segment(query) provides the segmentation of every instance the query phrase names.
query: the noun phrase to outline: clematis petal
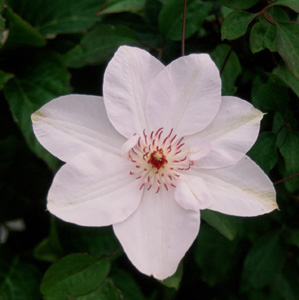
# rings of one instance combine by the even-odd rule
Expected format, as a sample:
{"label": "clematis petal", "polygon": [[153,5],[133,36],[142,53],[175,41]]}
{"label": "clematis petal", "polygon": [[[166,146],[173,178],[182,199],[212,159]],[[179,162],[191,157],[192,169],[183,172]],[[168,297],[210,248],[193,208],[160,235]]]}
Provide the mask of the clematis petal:
{"label": "clematis petal", "polygon": [[211,206],[213,201],[213,198],[204,180],[197,176],[193,176],[182,174],[180,174],[180,177],[176,184],[176,188],[174,194],[175,199],[183,208],[187,210],[191,209],[196,211],[201,209],[205,209]]}
{"label": "clematis petal", "polygon": [[198,140],[205,139],[210,142],[211,150],[209,154],[202,159],[195,161],[194,167],[203,168],[217,168],[229,166],[238,162],[253,145],[257,138],[263,113],[256,109],[249,103],[239,98],[226,96],[221,99],[223,99],[219,110],[214,120],[207,128],[191,137],[187,137],[186,139],[189,143]]}
{"label": "clematis petal", "polygon": [[243,216],[254,216],[264,214],[272,211],[278,207],[275,198],[275,191],[272,183],[266,175],[249,157],[246,156],[235,165],[225,168],[209,170],[192,170],[193,175],[196,175],[205,181],[209,189],[214,200],[209,209],[230,215]]}
{"label": "clematis petal", "polygon": [[204,139],[196,138],[198,139],[189,140],[188,145],[189,159],[193,161],[195,161],[200,160],[208,155],[211,151],[211,145],[210,141]]}
{"label": "clematis petal", "polygon": [[172,190],[167,191],[163,189],[158,193],[152,190],[145,192],[139,207],[130,217],[123,222],[119,223],[113,225],[114,231],[129,258],[136,267],[143,273],[148,275],[152,275],[156,278],[162,280],[174,274],[180,261],[198,234],[200,219],[199,211],[187,210],[180,207],[174,199]]}
{"label": "clematis petal", "polygon": [[152,130],[156,130],[161,127],[169,130],[173,128],[175,133],[179,136],[183,136],[193,134],[205,128],[214,118],[219,108],[221,100],[221,81],[218,69],[211,59],[208,54],[194,54],[183,57],[177,59],[171,63],[162,71],[158,74],[152,83],[146,102],[146,117]]}
{"label": "clematis petal", "polygon": [[59,218],[72,223],[85,226],[105,226],[113,223],[122,221],[134,212],[138,206],[143,193],[139,189],[140,183],[132,176],[130,176],[128,171],[131,165],[129,161],[121,157],[101,151],[93,151],[95,152],[83,153],[78,155],[72,160],[63,166],[56,175],[48,195],[48,210]]}
{"label": "clematis petal", "polygon": [[51,153],[63,161],[68,161],[78,154],[84,152],[98,149],[102,149],[114,153],[120,153],[120,149],[125,140],[113,127],[109,121],[107,116],[102,97],[82,95],[70,95],[57,98],[48,103],[32,115],[33,127],[34,133],[41,144]]}
{"label": "clematis petal", "polygon": [[113,58],[107,66],[104,77],[103,94],[106,108],[110,120],[116,129],[125,137],[130,138],[133,134],[137,133],[141,135],[143,130],[148,128],[144,114],[146,97],[150,84],[155,76],[164,68],[163,64],[144,50],[133,47],[123,46],[118,49]]}

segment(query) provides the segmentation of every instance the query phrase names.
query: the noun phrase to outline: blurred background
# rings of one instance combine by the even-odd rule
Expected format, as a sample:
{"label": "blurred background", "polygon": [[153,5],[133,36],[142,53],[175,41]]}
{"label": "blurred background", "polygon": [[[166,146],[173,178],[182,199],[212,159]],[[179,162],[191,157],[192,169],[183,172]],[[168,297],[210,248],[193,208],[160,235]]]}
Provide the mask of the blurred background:
{"label": "blurred background", "polygon": [[55,173],[62,164],[41,147],[33,135],[30,115],[41,106],[57,96],[72,93],[101,95],[103,75],[106,65],[120,45],[132,45],[145,49],[166,64],[182,54],[182,25],[184,0],[0,0],[0,300],[71,299],[86,300],[97,299],[153,300],[182,299],[235,300],[299,300],[299,294],[299,98],[299,2],[295,0],[266,1],[262,0],[187,0],[185,53],[209,53],[219,68],[223,82],[222,95],[235,95],[248,101],[265,113],[258,139],[249,154],[269,176],[275,185],[280,210],[267,215],[253,218],[238,218],[207,211],[202,212],[202,226],[197,239],[183,260],[174,276],[162,282],[141,274],[129,262],[111,228],[86,228],[62,222],[46,212],[47,193]]}

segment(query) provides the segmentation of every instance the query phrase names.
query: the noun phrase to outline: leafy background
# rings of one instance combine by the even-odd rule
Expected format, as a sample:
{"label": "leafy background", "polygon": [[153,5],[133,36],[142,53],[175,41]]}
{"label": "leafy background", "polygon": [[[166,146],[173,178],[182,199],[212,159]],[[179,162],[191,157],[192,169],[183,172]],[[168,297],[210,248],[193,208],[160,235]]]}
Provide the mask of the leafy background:
{"label": "leafy background", "polygon": [[299,300],[299,131],[298,127],[299,105],[299,2],[295,0],[187,0],[186,54],[205,52],[210,54],[221,71],[224,95],[236,95],[249,101],[265,113],[259,137],[249,154],[263,169],[275,183],[280,210],[267,215],[253,218],[230,217],[209,211],[203,211],[203,223],[198,237],[173,277],[161,282],[140,274],[129,262],[110,228],[85,228],[65,223],[54,218],[45,210],[46,195],[53,176],[61,164],[38,144],[32,133],[30,114],[54,97],[71,93],[101,95],[102,77],[106,65],[119,45],[133,45],[146,49],[166,64],[181,55],[181,40],[183,0],[0,0],[0,198],[0,299],[5,300],[122,299],[129,300],[182,299],[257,300],[278,299]]}

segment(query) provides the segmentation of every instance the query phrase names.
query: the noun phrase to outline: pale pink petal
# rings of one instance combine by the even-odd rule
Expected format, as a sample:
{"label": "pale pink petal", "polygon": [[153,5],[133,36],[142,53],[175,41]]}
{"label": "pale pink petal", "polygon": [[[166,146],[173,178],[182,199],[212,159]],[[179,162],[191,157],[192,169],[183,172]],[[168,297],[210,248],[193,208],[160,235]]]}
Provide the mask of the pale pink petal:
{"label": "pale pink petal", "polygon": [[174,274],[180,261],[193,242],[198,233],[200,222],[200,218],[199,211],[185,210],[178,205],[174,199],[173,190],[166,191],[165,189],[161,189],[159,193],[155,193],[153,190],[145,191],[141,202],[136,212],[123,222],[115,224],[113,226],[115,233],[129,258],[139,271],[148,275],[152,275],[156,278],[162,280]]}
{"label": "pale pink petal", "polygon": [[204,180],[197,176],[186,175],[182,173],[179,178],[176,182],[176,188],[174,194],[175,199],[178,203],[182,207],[187,210],[191,209],[196,211],[201,209],[205,209],[211,206],[213,201],[213,198],[209,190],[207,185]]}
{"label": "pale pink petal", "polygon": [[149,91],[146,103],[146,115],[151,129],[156,130],[161,127],[165,128],[168,132],[172,127],[178,136],[183,136],[195,133],[205,128],[214,118],[219,108],[221,100],[221,81],[218,69],[211,59],[208,54],[193,54],[191,55],[182,57],[177,59],[171,63],[162,71],[157,76],[154,80]]}
{"label": "pale pink petal", "polygon": [[137,144],[139,137],[138,135],[135,135],[133,136],[126,141],[123,145],[121,149],[121,156],[126,157],[124,158],[128,158],[128,154],[131,149]]}
{"label": "pale pink petal", "polygon": [[102,97],[82,95],[70,95],[57,98],[48,103],[32,115],[33,129],[38,141],[50,152],[55,156],[64,161],[68,161],[78,154],[83,152],[100,149],[116,154],[120,153],[120,149],[125,140],[113,127],[107,116]]}
{"label": "pale pink petal", "polygon": [[246,156],[236,164],[232,166],[220,169],[206,170],[195,169],[191,170],[192,175],[197,176],[204,180],[214,200],[209,208],[209,209],[230,215],[243,216],[254,216],[264,214],[272,211],[277,208],[275,192],[273,185],[267,176],[249,157]]}
{"label": "pale pink petal", "polygon": [[146,96],[150,85],[153,79],[164,67],[158,60],[145,51],[136,47],[121,46],[117,51],[107,67],[104,75],[103,94],[108,115],[110,120],[116,129],[124,136],[129,138],[135,133],[142,134],[143,129],[148,129],[144,113]]}
{"label": "pale pink petal", "polygon": [[240,160],[252,146],[256,140],[260,129],[260,122],[263,116],[263,113],[256,109],[248,102],[236,97],[227,97],[229,96],[221,98],[223,99],[219,110],[215,119],[207,128],[191,137],[186,137],[186,143],[194,143],[197,139],[200,140],[204,139],[210,142],[211,150],[209,154],[203,158],[195,162],[195,167],[202,168],[216,168],[225,167],[234,164]]}
{"label": "pale pink petal", "polygon": [[211,145],[210,141],[204,139],[196,138],[198,139],[193,139],[188,141],[188,151],[189,155],[188,158],[193,161],[201,160],[203,158],[207,156],[211,151]]}
{"label": "pale pink petal", "polygon": [[48,195],[48,210],[57,217],[69,222],[85,226],[105,226],[117,222],[123,221],[134,212],[139,204],[142,194],[139,188],[140,182],[130,175],[131,162],[121,157],[102,151],[97,151],[93,152],[80,154],[61,168],[56,175]]}

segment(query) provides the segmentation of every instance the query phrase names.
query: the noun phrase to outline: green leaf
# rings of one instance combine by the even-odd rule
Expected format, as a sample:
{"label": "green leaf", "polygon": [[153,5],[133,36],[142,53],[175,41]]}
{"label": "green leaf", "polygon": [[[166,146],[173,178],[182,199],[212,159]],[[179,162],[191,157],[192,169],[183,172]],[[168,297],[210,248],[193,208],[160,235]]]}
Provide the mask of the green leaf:
{"label": "green leaf", "polygon": [[221,39],[234,40],[242,36],[246,33],[248,27],[251,22],[256,16],[257,15],[253,14],[243,11],[233,11],[225,18],[222,24],[221,29]]}
{"label": "green leaf", "polygon": [[236,262],[235,257],[238,246],[238,242],[232,242],[227,239],[220,234],[215,230],[206,224],[202,224],[200,232],[196,241],[194,254],[194,258],[196,263],[199,267],[202,275],[201,274],[202,279],[210,285],[214,286],[218,283],[223,282],[229,278]]}
{"label": "green leaf", "polygon": [[278,296],[277,299],[298,300],[299,291],[298,278],[298,272],[295,268],[295,270],[290,272],[289,270],[288,270],[281,274],[278,274],[273,281],[270,287],[274,295]]}
{"label": "green leaf", "polygon": [[228,60],[227,60],[223,71],[221,75],[222,83],[222,95],[233,95],[237,91],[237,87],[235,86],[235,82],[238,77],[241,73],[242,69],[238,57],[234,51],[230,52],[232,48],[227,45],[221,44],[216,47],[211,53],[211,56],[214,61],[219,69],[221,69],[225,61],[228,54],[230,55]]}
{"label": "green leaf", "polygon": [[285,6],[290,8],[298,13],[299,13],[299,4],[298,0],[278,0],[274,2],[274,5],[278,5]]}
{"label": "green leaf", "polygon": [[283,65],[278,67],[273,70],[273,74],[277,75],[280,79],[284,81],[293,91],[299,98],[299,79],[294,76],[289,70],[286,65]]}
{"label": "green leaf", "polygon": [[287,108],[283,114],[276,112],[274,115],[272,127],[272,132],[276,134],[277,135],[276,146],[279,147],[283,144],[285,138],[288,134],[289,130],[292,128],[296,128],[298,123],[293,111],[288,108]]}
{"label": "green leaf", "polygon": [[95,290],[101,289],[110,269],[110,265],[109,260],[81,254],[71,254],[52,264],[43,277],[40,288],[42,294],[45,300],[54,300],[77,299],[91,299],[91,294],[96,294]]}
{"label": "green leaf", "polygon": [[284,263],[286,255],[286,250],[283,245],[278,232],[272,232],[266,234],[256,241],[253,246],[250,250],[245,260],[242,275],[242,279],[246,287],[250,289],[252,288],[260,288],[271,282],[275,276],[281,269]]}
{"label": "green leaf", "polygon": [[[252,28],[250,34],[250,46],[252,53],[256,53],[265,49],[269,49],[272,52],[276,52],[277,34],[277,30],[275,26],[267,21],[263,15],[259,15],[259,22],[255,23]],[[279,21],[289,21],[289,17],[286,11],[279,7],[272,7],[267,10],[267,14],[269,14],[274,20]]]}
{"label": "green leaf", "polygon": [[93,25],[100,18],[96,15],[96,11],[104,4],[105,0],[33,0],[35,1],[29,0],[7,0],[6,2],[21,16],[37,29],[44,35],[64,33],[72,33],[85,30]]}
{"label": "green leaf", "polygon": [[62,247],[67,253],[78,252],[88,253],[94,255],[98,256],[103,255],[110,255],[120,250],[120,246],[118,240],[117,240],[111,227],[91,228],[81,227],[59,222],[58,224],[59,240],[61,243]]}
{"label": "green leaf", "polygon": [[[284,159],[285,163],[285,167],[286,171],[285,176],[290,176],[295,174],[299,172],[299,132],[297,131],[289,131],[286,135],[286,136],[283,142],[280,146],[279,148],[280,152]],[[288,180],[284,182],[285,185],[287,189],[291,192],[293,192],[299,189],[299,176],[296,177]]]}
{"label": "green leaf", "polygon": [[287,87],[278,77],[271,74],[267,74],[269,79],[265,82],[261,82],[255,81],[253,82],[252,97],[252,102],[255,107],[258,108],[264,112],[267,112],[273,110],[281,112],[284,112],[287,106],[289,100],[289,96]]}
{"label": "green leaf", "polygon": [[14,48],[22,46],[31,47],[41,47],[45,45],[46,41],[42,35],[34,28],[30,24],[25,21],[11,9],[12,8],[7,7],[4,12],[5,12],[5,17],[8,23],[8,35],[6,39],[4,44],[2,45],[1,50]]}
{"label": "green leaf", "polygon": [[102,25],[91,30],[81,41],[80,44],[75,47],[68,52],[64,55],[63,60],[69,67],[75,68],[79,68],[86,65],[92,65],[101,64],[105,62],[110,59],[113,54],[119,46],[124,45],[138,45],[138,38],[134,31],[131,30],[127,27],[120,25],[112,26],[114,25]]}
{"label": "green leaf", "polygon": [[[275,6],[271,6],[267,11],[267,13],[271,15],[276,21],[283,22],[289,22],[290,20],[288,12],[283,8]],[[261,18],[265,21],[263,22],[268,22],[263,15],[263,18],[261,15]]]}
{"label": "green leaf", "polygon": [[120,290],[123,297],[122,299],[125,300],[144,300],[146,299],[141,290],[138,284],[133,277],[129,273],[122,270],[114,267],[109,275],[118,289]]}
{"label": "green leaf", "polygon": [[284,60],[286,64],[295,77],[299,79],[299,24],[290,22],[276,22],[277,30],[277,50]]}
{"label": "green leaf", "polygon": [[52,249],[51,244],[49,238],[45,238],[36,246],[33,252],[34,257],[39,260],[49,262],[54,262],[59,259],[60,255],[59,255]]}
{"label": "green leaf", "polygon": [[49,236],[40,242],[35,248],[33,253],[35,258],[39,260],[50,262],[53,262],[57,260],[61,257],[62,257],[63,251],[63,250],[60,243],[59,238],[56,222],[56,218],[53,216],[51,216],[51,223]]}
{"label": "green leaf", "polygon": [[235,9],[247,9],[255,5],[259,0],[219,0],[222,4],[228,7]]}
{"label": "green leaf", "polygon": [[166,280],[161,281],[162,284],[170,288],[175,288],[173,289],[178,290],[180,286],[180,284],[183,274],[183,267],[182,263],[180,263],[176,272],[172,276],[165,279]]}
{"label": "green leaf", "polygon": [[276,164],[278,160],[278,157],[276,149],[276,136],[274,133],[270,132],[265,132],[260,134],[256,142],[253,147],[252,147],[248,153],[249,156],[263,169],[265,173],[269,173],[273,168]]}
{"label": "green leaf", "polygon": [[145,4],[145,0],[109,0],[105,2],[105,4],[99,9],[98,13],[100,14],[117,13],[121,12],[138,11],[143,9]]}
{"label": "green leaf", "polygon": [[[76,300],[107,300],[123,300],[122,296],[119,291],[115,286],[112,280],[108,279],[105,279],[102,285],[101,285],[94,291],[87,295],[79,296],[75,298],[71,298],[71,299]],[[55,299],[56,300],[58,298],[53,298],[53,300]]]}
{"label": "green leaf", "polygon": [[60,95],[67,94],[71,91],[68,86],[69,74],[67,71],[57,58],[56,56],[49,54],[40,54],[33,55],[28,61],[27,67],[23,66],[23,74],[10,80],[4,87],[4,93],[13,114],[14,119],[19,126],[30,149],[39,157],[45,160],[45,161],[53,171],[57,169],[57,161],[54,157],[41,147],[34,135],[32,130],[31,117],[32,113],[50,100]]}
{"label": "green leaf", "polygon": [[0,250],[0,300],[12,300],[16,299],[29,300],[40,300],[39,288],[39,284],[41,276],[38,269],[34,265],[20,260],[16,257],[12,257],[11,254],[7,254],[12,251],[10,251],[5,248],[1,247]]}
{"label": "green leaf", "polygon": [[0,91],[2,90],[6,82],[14,76],[13,74],[7,73],[4,72],[0,70]]}
{"label": "green leaf", "polygon": [[237,232],[237,226],[235,217],[227,215],[222,214],[214,211],[208,210],[204,210],[202,211],[201,212],[201,216],[203,220],[213,227],[229,240],[234,240],[236,236]]}
{"label": "green leaf", "polygon": [[[167,39],[177,41],[181,40],[182,36],[183,12],[183,1],[179,0],[170,0],[166,2],[160,12],[159,19],[159,28],[162,35]],[[187,39],[197,32],[200,27],[211,10],[213,5],[211,2],[204,2],[200,0],[191,0],[187,2],[186,23],[185,34],[185,38]]]}
{"label": "green leaf", "polygon": [[266,21],[262,21],[262,17],[260,21],[254,24],[251,30],[250,35],[250,48],[253,54],[261,51],[265,49],[269,49],[272,53],[276,51],[276,39],[277,35],[275,26]]}

